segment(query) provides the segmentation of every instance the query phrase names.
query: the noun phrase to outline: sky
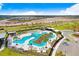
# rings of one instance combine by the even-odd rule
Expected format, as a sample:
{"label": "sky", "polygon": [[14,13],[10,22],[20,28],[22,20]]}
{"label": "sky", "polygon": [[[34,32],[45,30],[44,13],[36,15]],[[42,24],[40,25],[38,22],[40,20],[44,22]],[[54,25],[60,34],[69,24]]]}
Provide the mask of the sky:
{"label": "sky", "polygon": [[79,4],[73,3],[0,3],[0,15],[79,15],[79,6],[78,8]]}

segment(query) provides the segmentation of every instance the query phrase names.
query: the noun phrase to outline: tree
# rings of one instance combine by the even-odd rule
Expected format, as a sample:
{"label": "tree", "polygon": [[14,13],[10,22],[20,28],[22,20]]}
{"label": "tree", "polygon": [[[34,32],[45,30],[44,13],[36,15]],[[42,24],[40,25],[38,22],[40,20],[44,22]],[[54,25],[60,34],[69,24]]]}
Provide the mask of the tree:
{"label": "tree", "polygon": [[7,39],[9,35],[7,31],[4,32],[6,32],[5,39],[5,47],[8,47],[8,40]]}

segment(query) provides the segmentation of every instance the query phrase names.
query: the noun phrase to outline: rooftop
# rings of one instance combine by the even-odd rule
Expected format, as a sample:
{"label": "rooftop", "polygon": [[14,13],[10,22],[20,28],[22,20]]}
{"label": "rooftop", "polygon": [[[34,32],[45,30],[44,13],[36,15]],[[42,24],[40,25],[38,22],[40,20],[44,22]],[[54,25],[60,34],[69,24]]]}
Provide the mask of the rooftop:
{"label": "rooftop", "polygon": [[4,38],[6,33],[2,33],[1,35],[0,33],[0,38]]}

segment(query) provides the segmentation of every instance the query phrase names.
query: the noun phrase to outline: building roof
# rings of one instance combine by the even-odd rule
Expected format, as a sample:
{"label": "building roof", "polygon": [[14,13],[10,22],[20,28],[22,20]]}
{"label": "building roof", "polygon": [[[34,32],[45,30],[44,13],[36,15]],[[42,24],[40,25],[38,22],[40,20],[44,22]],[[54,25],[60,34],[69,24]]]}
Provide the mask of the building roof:
{"label": "building roof", "polygon": [[13,33],[17,33],[15,32],[8,32],[9,34]]}
{"label": "building roof", "polygon": [[4,38],[6,33],[1,33],[0,36],[0,38]]}

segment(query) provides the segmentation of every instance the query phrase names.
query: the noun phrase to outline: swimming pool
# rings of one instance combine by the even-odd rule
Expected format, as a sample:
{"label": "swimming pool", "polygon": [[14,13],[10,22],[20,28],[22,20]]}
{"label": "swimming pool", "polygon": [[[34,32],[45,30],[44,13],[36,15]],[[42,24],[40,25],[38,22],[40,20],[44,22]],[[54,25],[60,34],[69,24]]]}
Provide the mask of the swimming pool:
{"label": "swimming pool", "polygon": [[[45,32],[40,32],[42,33],[38,32],[33,32],[31,35],[23,37],[22,39],[18,39],[13,41],[13,43],[18,44],[24,44],[26,40],[27,42],[28,40],[27,45],[37,46],[41,47],[45,46],[47,42],[42,42],[39,44],[35,43],[35,41],[39,39],[42,35],[47,34],[46,30]],[[52,40],[56,38],[56,34],[55,33],[51,33],[53,34],[49,36],[48,38],[50,41],[52,37]],[[31,40],[31,38],[32,38],[32,39]]]}

